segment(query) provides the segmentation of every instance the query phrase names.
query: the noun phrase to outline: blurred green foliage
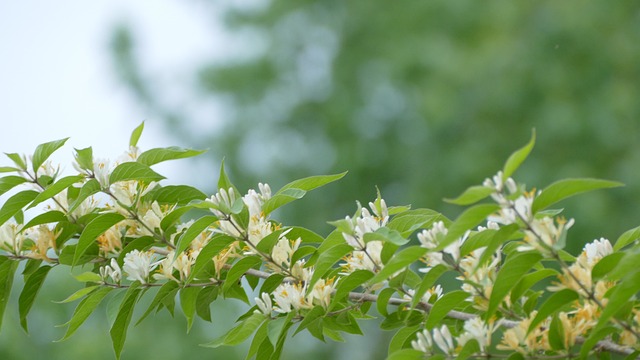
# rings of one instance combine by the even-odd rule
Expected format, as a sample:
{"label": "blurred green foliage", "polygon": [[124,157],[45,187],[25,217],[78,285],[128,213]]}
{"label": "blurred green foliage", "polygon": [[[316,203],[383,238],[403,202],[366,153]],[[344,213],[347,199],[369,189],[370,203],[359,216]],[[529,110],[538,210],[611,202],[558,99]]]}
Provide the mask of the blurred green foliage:
{"label": "blurred green foliage", "polygon": [[[638,143],[640,131],[640,9],[634,2],[489,2],[417,1],[400,3],[376,1],[273,1],[262,5],[229,6],[224,23],[245,50],[245,55],[223,62],[216,60],[192,70],[202,102],[223,101],[228,118],[199,120],[224,123],[219,131],[203,132],[183,108],[162,103],[155,90],[162,82],[152,73],[138,71],[142,66],[135,50],[135,32],[123,25],[112,38],[118,72],[133,94],[158,117],[165,119],[169,130],[191,146],[212,148],[208,155],[217,162],[224,156],[233,178],[242,188],[255,187],[258,180],[278,186],[298,177],[349,170],[347,178],[291,208],[283,215],[286,221],[304,224],[326,234],[329,228],[324,222],[353,212],[355,199],[366,202],[374,198],[377,185],[389,203],[433,208],[454,217],[459,210],[442,204],[442,197],[451,197],[497,171],[510,152],[524,144],[535,127],[539,138],[532,156],[515,177],[539,188],[563,177],[596,177],[619,180],[629,185],[625,189],[598,193],[560,204],[578,221],[570,235],[570,251],[577,252],[585,242],[601,236],[614,238],[638,222],[636,199],[640,198],[640,174],[636,167],[640,157]],[[205,2],[214,10],[217,2]]]}

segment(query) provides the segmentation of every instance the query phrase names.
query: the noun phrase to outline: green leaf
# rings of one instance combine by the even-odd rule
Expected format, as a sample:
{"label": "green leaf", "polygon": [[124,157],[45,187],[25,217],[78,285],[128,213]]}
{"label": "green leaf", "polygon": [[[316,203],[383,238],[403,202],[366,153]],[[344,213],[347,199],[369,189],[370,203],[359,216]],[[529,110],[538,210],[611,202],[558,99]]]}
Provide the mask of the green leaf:
{"label": "green leaf", "polygon": [[332,247],[325,251],[321,252],[315,265],[315,269],[312,277],[309,283],[308,288],[311,290],[315,284],[320,278],[324,276],[327,271],[332,268],[332,266],[348,253],[354,249],[351,246],[343,243]]}
{"label": "green leaf", "polygon": [[0,195],[1,195],[12,189],[17,186],[26,182],[27,180],[24,178],[20,176],[15,176],[11,175],[1,178],[0,179]]}
{"label": "green leaf", "polygon": [[507,160],[504,166],[503,171],[503,180],[505,180],[511,176],[518,168],[524,161],[528,156],[532,149],[535,143],[536,135],[535,130],[532,130],[532,135],[529,142],[523,147],[511,154]]}
{"label": "green leaf", "polygon": [[[256,360],[261,359],[262,353],[259,353],[259,350],[263,343],[270,346],[270,342],[267,338],[267,328],[268,322],[264,322],[258,329],[255,334],[253,338],[245,359],[246,360],[254,359],[254,355],[256,355]],[[268,357],[273,351],[268,351],[269,355],[264,355]],[[267,352],[263,350],[263,354]]]}
{"label": "green leaf", "polygon": [[627,245],[634,242],[639,239],[640,239],[640,226],[635,228],[634,228],[627,231],[620,236],[616,241],[613,247],[613,251],[617,251],[621,249]]}
{"label": "green leaf", "polygon": [[183,312],[187,321],[187,332],[188,334],[192,326],[195,313],[196,309],[196,302],[199,294],[203,288],[201,287],[185,287],[180,290],[180,301]]}
{"label": "green leaf", "polygon": [[70,337],[79,328],[105,297],[114,288],[108,287],[101,287],[95,291],[92,292],[80,302],[74,311],[71,319],[68,323],[68,328],[63,338],[57,341],[63,341]]}
{"label": "green leaf", "polygon": [[200,346],[216,348],[223,345],[234,346],[243,342],[256,331],[256,329],[268,318],[260,313],[254,313],[249,317],[247,318],[224,335],[223,336]]}
{"label": "green leaf", "polygon": [[80,235],[73,260],[73,267],[77,264],[79,260],[91,245],[95,243],[96,239],[111,227],[126,218],[122,215],[117,213],[106,213],[98,216],[88,223]]}
{"label": "green leaf", "polygon": [[241,277],[251,268],[256,268],[262,264],[262,260],[256,256],[249,256],[241,259],[232,266],[228,273],[222,288],[223,292],[224,293],[238,282]]}
{"label": "green leaf", "polygon": [[231,188],[233,188],[236,193],[236,196],[240,194],[233,184],[232,183],[229,178],[225,171],[224,163],[224,159],[221,163],[220,173],[219,177],[218,186],[218,190],[223,189],[227,191]]}
{"label": "green leaf", "polygon": [[361,285],[373,277],[373,273],[367,270],[356,270],[347,276],[343,278],[341,278],[337,285],[335,294],[332,297],[331,304],[328,309],[328,312],[332,310],[338,302],[348,295],[350,291]]}
{"label": "green leaf", "polygon": [[88,171],[93,172],[93,152],[91,146],[83,149],[75,149],[75,159],[80,168]]}
{"label": "green leaf", "polygon": [[387,308],[389,300],[391,297],[396,291],[395,289],[391,288],[385,288],[378,294],[378,298],[376,302],[376,308],[379,313],[387,318],[389,315]]}
{"label": "green leaf", "polygon": [[111,184],[122,181],[134,180],[147,182],[164,180],[165,177],[155,172],[148,166],[138,162],[126,162],[117,166],[111,173],[109,179],[109,183]]}
{"label": "green leaf", "polygon": [[0,167],[0,173],[15,172],[19,172],[20,170],[19,168],[9,167]]}
{"label": "green leaf", "polygon": [[197,257],[188,280],[187,283],[191,282],[193,278],[197,276],[212,260],[212,258],[220,253],[224,249],[228,247],[231,243],[235,242],[235,239],[226,235],[217,234],[203,247]]}
{"label": "green leaf", "polygon": [[156,201],[160,204],[170,204],[185,205],[194,200],[203,200],[207,198],[206,194],[193,187],[184,185],[171,185],[160,187],[151,192],[152,200]]}
{"label": "green leaf", "polygon": [[449,226],[447,234],[437,247],[433,250],[438,251],[442,250],[465,234],[465,232],[471,229],[479,224],[483,221],[490,215],[500,208],[495,204],[479,204],[467,209]]}
{"label": "green leaf", "polygon": [[144,313],[139,319],[136,323],[136,325],[140,324],[150,313],[164,302],[168,298],[173,298],[179,289],[179,283],[172,281],[168,281],[160,287],[154,298],[151,302],[147,309]]}
{"label": "green leaf", "polygon": [[465,206],[467,205],[471,205],[479,201],[484,199],[493,193],[494,189],[479,185],[468,187],[461,195],[456,198],[452,199],[444,199],[444,201],[452,204]]}
{"label": "green leaf", "polygon": [[190,245],[192,241],[204,231],[208,229],[208,228],[219,219],[216,216],[208,215],[202,217],[194,222],[183,234],[177,241],[175,253],[180,254],[186,250]]}
{"label": "green leaf", "polygon": [[420,246],[410,246],[400,251],[394,255],[376,275],[373,279],[370,280],[370,283],[375,284],[385,280],[396,272],[413,263],[422,257],[422,256],[429,250]]}
{"label": "green leaf", "polygon": [[196,156],[205,152],[207,150],[200,150],[186,149],[178,147],[168,147],[166,148],[156,148],[148,150],[144,152],[138,157],[137,162],[149,166],[151,166],[158,163],[171,160],[186,158]]}
{"label": "green leaf", "polygon": [[637,266],[638,262],[636,262],[636,269],[623,278],[610,292],[608,304],[603,310],[598,321],[596,328],[597,331],[603,328],[607,325],[609,320],[625,307],[625,305],[630,298],[640,291],[640,271],[638,271]]}
{"label": "green leaf", "polygon": [[485,319],[490,319],[509,292],[525,274],[531,270],[535,264],[542,260],[542,255],[536,252],[524,252],[522,253],[514,253],[509,256],[498,273],[491,295],[487,312],[485,314]]}
{"label": "green leaf", "polygon": [[208,286],[203,288],[203,290],[199,292],[196,301],[196,314],[201,318],[207,321],[212,322],[210,304],[218,298],[219,288],[215,286]]}
{"label": "green leaf", "polygon": [[[395,352],[388,356],[385,360],[421,360],[425,358],[425,354],[419,350],[411,349],[402,349]],[[436,357],[430,357],[430,359],[436,359]]]}
{"label": "green leaf", "polygon": [[435,302],[429,314],[424,328],[432,329],[441,322],[441,320],[445,318],[450,311],[465,303],[465,301],[469,296],[469,294],[461,290],[457,290],[445,294]]}
{"label": "green leaf", "polygon": [[536,316],[531,322],[529,327],[526,333],[529,333],[541,322],[553,314],[558,312],[564,306],[578,299],[579,295],[574,291],[570,289],[563,289],[559,291],[552,294],[540,307]]}
{"label": "green leaf", "polygon": [[415,308],[421,300],[422,296],[426,293],[426,291],[433,287],[435,283],[448,269],[447,267],[441,264],[438,264],[427,272],[419,286],[415,291],[412,301],[412,308]]}
{"label": "green leaf", "polygon": [[544,279],[552,276],[556,276],[560,273],[553,269],[546,268],[541,270],[528,274],[522,277],[522,278],[511,291],[511,300],[514,304],[527,290],[532,288],[535,284]]}
{"label": "green leaf", "polygon": [[0,256],[0,330],[2,325],[4,314],[7,304],[9,300],[14,278],[15,273],[18,267],[19,263],[18,261],[14,261],[5,256]]}
{"label": "green leaf", "polygon": [[120,359],[121,352],[125,342],[128,328],[134,309],[141,291],[139,287],[139,282],[135,282],[129,287],[121,304],[115,320],[110,330],[110,333],[116,358]]}
{"label": "green leaf", "polygon": [[414,325],[416,326],[404,327],[402,328],[394,335],[389,343],[388,353],[391,354],[402,349],[412,340],[416,338],[416,333],[422,329],[422,325]]}
{"label": "green leaf", "polygon": [[389,222],[386,227],[393,230],[400,232],[403,237],[407,237],[417,229],[428,227],[433,223],[439,221],[443,221],[446,225],[450,224],[450,220],[443,215],[433,210],[427,209],[416,209],[414,210],[409,210],[401,213],[393,217]]}
{"label": "green leaf", "polygon": [[565,332],[563,324],[560,320],[557,314],[552,318],[549,326],[548,335],[549,342],[551,349],[556,350],[565,350],[564,340],[565,342]]}
{"label": "green leaf", "polygon": [[6,201],[0,210],[0,225],[4,224],[5,222],[18,213],[38,195],[38,192],[33,190],[24,190],[14,195],[8,199]]}
{"label": "green leaf", "polygon": [[534,200],[532,207],[532,211],[535,215],[536,211],[542,210],[560,201],[578,194],[595,190],[623,186],[621,182],[597,179],[582,178],[578,179],[564,179],[553,183],[543,190]]}
{"label": "green leaf", "polygon": [[604,257],[597,262],[594,266],[591,273],[592,279],[595,280],[602,278],[615,268],[621,261],[625,254],[622,252],[615,252]]}
{"label": "green leaf", "polygon": [[83,185],[77,197],[74,202],[70,206],[67,213],[72,213],[89,197],[97,193],[102,189],[99,183],[96,179],[90,179]]}
{"label": "green leaf", "polygon": [[64,221],[66,220],[66,216],[63,212],[56,210],[52,210],[38,215],[31,220],[23,227],[23,231],[27,229],[38,225]]}
{"label": "green leaf", "polygon": [[318,234],[310,230],[303,227],[294,226],[290,227],[286,227],[285,230],[288,230],[286,237],[290,239],[294,239],[300,238],[302,242],[308,244],[312,243],[319,244],[323,242],[324,238]]}
{"label": "green leaf", "polygon": [[[580,359],[587,359],[590,351],[595,346],[596,346],[599,341],[610,335],[614,334],[618,332],[618,328],[611,326],[605,327],[596,331],[592,331],[590,335],[583,343],[580,347]],[[636,359],[635,355],[632,359]]]}
{"label": "green leaf", "polygon": [[40,203],[49,199],[53,197],[65,189],[74,184],[82,180],[83,176],[77,175],[75,176],[69,176],[62,178],[53,184],[48,187],[37,196],[29,206],[28,208],[32,208]]}
{"label": "green leaf", "polygon": [[77,275],[73,276],[80,282],[101,282],[101,278],[99,274],[92,272],[84,272],[84,273]]}
{"label": "green leaf", "polygon": [[476,354],[480,353],[481,349],[477,339],[469,339],[465,344],[458,354],[457,359],[458,360],[464,360]]}
{"label": "green leaf", "polygon": [[133,130],[131,135],[130,138],[129,147],[133,147],[137,146],[137,144],[142,133],[144,128],[144,120],[140,125]]}
{"label": "green leaf", "polygon": [[161,229],[165,232],[172,226],[179,221],[180,221],[181,217],[189,211],[193,209],[193,207],[189,205],[181,207],[178,207],[163,217],[160,224]]}
{"label": "green leaf", "polygon": [[53,301],[56,303],[66,303],[74,301],[83,297],[87,295],[95,290],[101,286],[99,285],[92,285],[94,286],[90,286],[82,288],[78,290],[69,296],[65,299],[61,301]]}
{"label": "green leaf", "polygon": [[[280,237],[284,230],[280,229],[273,232],[261,239],[257,245],[256,244],[256,249],[260,252],[266,254],[271,254],[274,246],[279,241]],[[277,265],[282,265],[281,263]]]}
{"label": "green leaf", "polygon": [[27,315],[31,309],[37,295],[48,273],[53,268],[50,266],[42,266],[26,278],[24,287],[19,297],[19,307],[20,323],[24,331],[28,333]]}
{"label": "green leaf", "polygon": [[312,323],[326,314],[326,312],[323,307],[318,305],[319,306],[316,306],[304,316],[304,317],[297,329],[295,330],[294,335],[298,333],[306,328]]}
{"label": "green leaf", "polygon": [[38,145],[36,148],[32,158],[32,170],[36,173],[41,165],[49,158],[51,154],[64,145],[68,138],[58,140]]}
{"label": "green leaf", "polygon": [[16,165],[19,169],[23,170],[27,169],[24,156],[20,156],[19,154],[15,153],[5,153],[5,155],[11,159]]}
{"label": "green leaf", "polygon": [[387,243],[391,243],[400,246],[405,244],[409,242],[409,240],[401,235],[398,231],[390,229],[386,227],[382,227],[371,233],[365,233],[362,239],[366,242],[375,241],[381,241]]}
{"label": "green leaf", "polygon": [[280,191],[274,195],[263,204],[262,209],[265,214],[269,214],[278,208],[286,204],[291,202],[302,198],[306,194],[305,190],[293,188],[287,188],[286,190]]}
{"label": "green leaf", "polygon": [[340,179],[346,175],[346,171],[340,174],[313,176],[297,180],[296,180],[285,185],[263,205],[263,211],[267,214],[280,207],[290,202],[301,198],[309,191],[325,185]]}

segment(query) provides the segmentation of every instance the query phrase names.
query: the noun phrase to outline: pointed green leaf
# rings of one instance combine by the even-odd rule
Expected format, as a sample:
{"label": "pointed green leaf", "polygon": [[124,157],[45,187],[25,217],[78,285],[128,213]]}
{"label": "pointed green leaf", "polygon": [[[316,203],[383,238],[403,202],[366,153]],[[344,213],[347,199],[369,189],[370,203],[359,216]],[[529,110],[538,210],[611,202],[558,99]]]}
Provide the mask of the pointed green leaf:
{"label": "pointed green leaf", "polygon": [[217,299],[219,291],[219,287],[215,286],[208,286],[203,288],[203,290],[199,292],[196,301],[196,314],[201,318],[206,321],[212,322],[211,313],[211,308],[210,304]]}
{"label": "pointed green leaf", "polygon": [[620,311],[625,308],[625,305],[629,299],[640,291],[640,271],[638,271],[637,266],[638,262],[636,261],[636,268],[625,276],[622,279],[613,290],[610,291],[609,300],[606,307],[603,310],[598,321],[596,328],[597,331],[605,327],[608,323],[608,321]]}
{"label": "pointed green leaf", "polygon": [[37,173],[39,167],[49,158],[51,154],[64,145],[68,138],[63,139],[45,143],[41,144],[37,146],[32,158],[32,168],[35,173]]}
{"label": "pointed green leaf", "polygon": [[[386,358],[386,360],[421,360],[425,358],[425,353],[418,350],[412,349],[402,349],[393,353]],[[439,356],[432,356],[428,358],[434,360]],[[444,358],[442,355],[440,358]]]}
{"label": "pointed green leaf", "polygon": [[12,189],[17,186],[26,182],[27,180],[24,178],[20,176],[15,176],[11,175],[1,178],[0,179],[0,195],[1,195]]}
{"label": "pointed green leaf", "polygon": [[117,213],[106,213],[98,216],[88,223],[80,235],[73,260],[73,265],[75,266],[86,251],[96,240],[96,239],[111,227],[126,218],[122,215]]}
{"label": "pointed green leaf", "polygon": [[339,301],[348,296],[350,291],[363,284],[367,281],[372,278],[374,274],[370,271],[361,269],[355,271],[343,278],[341,278],[337,285],[335,294],[333,295],[331,300],[331,304],[327,310],[330,311],[337,305]]}
{"label": "pointed green leaf", "polygon": [[410,341],[416,339],[416,333],[422,329],[422,325],[415,325],[413,326],[403,327],[394,335],[389,343],[388,353],[391,354],[395,352],[400,350],[410,344]]}
{"label": "pointed green leaf", "polygon": [[80,282],[100,282],[103,280],[102,279],[99,274],[92,272],[85,272],[78,275],[75,275],[76,280]]}
{"label": "pointed green leaf", "polygon": [[479,185],[475,186],[472,186],[468,188],[460,195],[456,198],[452,199],[444,199],[444,201],[452,204],[465,206],[467,205],[471,205],[479,201],[484,199],[493,193],[494,189]]}
{"label": "pointed green leaf", "polygon": [[326,313],[325,309],[321,306],[320,305],[316,306],[304,316],[303,320],[300,323],[298,327],[294,333],[294,336],[298,333],[306,328],[312,323],[318,319],[324,316]]}
{"label": "pointed green leaf", "polygon": [[440,324],[441,320],[445,318],[450,311],[460,307],[464,304],[466,299],[469,298],[469,294],[461,290],[457,290],[445,294],[435,302],[429,314],[424,328],[433,329],[435,326]]}
{"label": "pointed green leaf", "polygon": [[129,147],[133,147],[137,146],[137,144],[142,133],[144,128],[144,120],[142,123],[133,130],[131,135],[130,138]]}
{"label": "pointed green leaf", "polygon": [[140,294],[141,290],[138,286],[139,282],[134,282],[128,290],[122,302],[115,320],[110,330],[110,333],[116,358],[120,359],[121,352],[125,342],[129,323],[130,323],[134,308]]}
{"label": "pointed green leaf", "polygon": [[188,334],[193,324],[193,320],[195,315],[196,307],[196,302],[199,294],[203,288],[201,287],[185,287],[180,290],[180,303],[184,314],[187,321],[187,332]]}
{"label": "pointed green leaf", "polygon": [[234,264],[228,272],[224,283],[222,289],[225,294],[229,289],[237,283],[240,279],[249,269],[258,267],[262,264],[262,260],[256,256],[249,256],[243,258]]}
{"label": "pointed green leaf", "polygon": [[469,230],[470,230],[485,220],[490,215],[499,209],[499,206],[495,204],[479,204],[467,209],[449,226],[447,235],[434,250],[437,251],[442,250],[465,234]]}
{"label": "pointed green leaf", "polygon": [[31,208],[53,197],[62,191],[83,179],[82,176],[77,175],[75,176],[69,176],[62,178],[53,184],[48,187],[37,196],[29,206],[28,208]]}
{"label": "pointed green leaf", "polygon": [[163,303],[165,299],[169,298],[173,298],[179,289],[179,284],[173,281],[169,281],[162,285],[151,302],[147,309],[144,313],[139,319],[136,323],[136,325],[140,324],[151,312]]}
{"label": "pointed green leaf", "polygon": [[428,249],[418,246],[410,246],[400,251],[393,256],[376,275],[374,278],[370,280],[370,283],[375,284],[385,280],[396,272],[399,271],[413,263],[425,255]]}
{"label": "pointed green leaf", "polygon": [[386,226],[390,229],[400,232],[403,237],[407,237],[416,230],[430,226],[433,222],[442,221],[447,225],[450,224],[450,220],[443,215],[431,209],[416,209],[414,210],[409,210],[401,213],[393,217]]}
{"label": "pointed green leaf", "polygon": [[0,330],[3,322],[3,317],[10,295],[13,283],[15,273],[18,267],[19,263],[18,261],[14,261],[5,256],[0,256]]}
{"label": "pointed green leaf", "polygon": [[485,314],[485,320],[491,317],[503,301],[510,291],[524,275],[532,269],[534,265],[542,259],[542,255],[536,252],[524,252],[522,253],[512,253],[507,259],[498,273],[491,295],[487,312]]}
{"label": "pointed green leaf", "polygon": [[186,205],[188,206],[178,207],[163,217],[162,222],[161,220],[160,226],[163,231],[167,231],[168,229],[179,221],[180,221],[181,217],[189,211],[193,209],[193,206]]}
{"label": "pointed green leaf", "polygon": [[193,187],[184,185],[170,185],[157,188],[150,193],[151,201],[156,201],[160,204],[172,204],[185,205],[194,200],[203,200],[207,198],[206,194]]}
{"label": "pointed green leaf", "polygon": [[186,250],[194,239],[207,229],[214,223],[219,219],[215,216],[211,215],[207,215],[200,218],[193,223],[180,237],[177,242],[176,247],[175,253],[180,254]]}
{"label": "pointed green leaf", "polygon": [[294,188],[287,188],[286,190],[280,191],[269,199],[263,204],[262,209],[265,214],[269,214],[278,208],[291,202],[302,198],[306,194],[305,190]]}
{"label": "pointed green leaf", "polygon": [[89,197],[99,192],[101,189],[100,183],[95,179],[90,179],[83,185],[77,197],[74,201],[70,206],[67,213],[72,213]]}
{"label": "pointed green leaf", "polygon": [[[591,275],[593,280],[597,280],[605,276],[617,266],[621,261],[625,255],[623,252],[615,252],[608,255],[599,260],[592,268]],[[637,262],[635,265],[637,266]]]}
{"label": "pointed green leaf", "polygon": [[371,233],[365,233],[362,239],[366,242],[375,241],[381,241],[387,243],[391,243],[400,246],[405,244],[409,242],[409,240],[401,235],[398,231],[390,229],[386,227],[382,227]]}
{"label": "pointed green leaf", "polygon": [[534,200],[532,207],[532,211],[535,215],[536,211],[542,210],[560,201],[578,194],[595,190],[623,186],[621,182],[597,179],[582,178],[580,179],[564,179],[553,183],[543,190]]}
{"label": "pointed green leaf", "polygon": [[627,245],[634,242],[639,239],[640,239],[640,226],[635,228],[634,228],[627,231],[620,236],[616,241],[613,247],[614,251],[617,251],[621,249]]}
{"label": "pointed green leaf", "polygon": [[[590,352],[593,347],[596,346],[599,341],[610,335],[617,333],[619,331],[616,327],[611,326],[605,327],[596,331],[592,331],[590,335],[584,342],[580,347],[580,359],[587,359]],[[631,358],[636,360],[637,355]]]}
{"label": "pointed green leaf", "polygon": [[38,192],[33,190],[25,190],[15,194],[6,201],[0,210],[0,225],[4,224],[5,222],[18,213],[38,195]]}
{"label": "pointed green leaf", "polygon": [[202,154],[207,150],[202,150],[186,149],[178,147],[168,147],[166,148],[156,148],[148,150],[144,152],[138,157],[137,162],[149,166],[162,162],[171,160],[180,159],[196,156]]}
{"label": "pointed green leaf", "polygon": [[114,288],[108,287],[102,287],[86,296],[77,306],[71,319],[68,323],[68,328],[63,338],[57,341],[61,341],[65,340],[75,333],[75,331],[79,328],[105,297]]}
{"label": "pointed green leaf", "polygon": [[88,147],[83,149],[75,149],[75,159],[80,168],[92,172],[94,169],[92,147]]}
{"label": "pointed green leaf", "polygon": [[5,153],[5,155],[11,159],[16,165],[19,169],[23,170],[27,169],[24,157],[16,153]]}
{"label": "pointed green leaf", "polygon": [[191,282],[193,278],[194,278],[211,262],[213,257],[219,254],[222,250],[226,248],[232,243],[236,241],[234,238],[224,235],[220,234],[216,234],[201,250],[197,257],[192,269],[191,273],[187,282]]}
{"label": "pointed green leaf", "polygon": [[90,286],[82,288],[78,290],[69,296],[65,299],[61,301],[53,301],[56,303],[66,303],[74,301],[83,297],[87,295],[95,290],[101,286],[99,285],[92,285],[94,286]]}
{"label": "pointed green leaf", "polygon": [[147,182],[164,180],[165,177],[155,172],[148,166],[138,162],[126,162],[117,166],[111,173],[109,179],[109,183],[111,184],[122,181],[134,180]]}
{"label": "pointed green leaf", "polygon": [[533,130],[531,138],[529,142],[523,147],[511,154],[504,166],[503,171],[503,180],[505,180],[511,176],[528,156],[532,149],[535,143],[536,135],[535,130]]}
{"label": "pointed green leaf", "polygon": [[306,191],[310,191],[317,188],[338,180],[345,176],[347,172],[337,174],[313,176],[293,181],[287,184],[280,189],[277,193],[280,193],[287,189],[292,188],[298,189]]}
{"label": "pointed green leaf", "polygon": [[260,313],[254,313],[232,329],[226,334],[221,337],[210,342],[200,346],[216,348],[223,345],[234,346],[243,342],[256,331],[256,329],[268,318]]}
{"label": "pointed green leaf", "polygon": [[470,357],[474,356],[474,354],[479,354],[481,350],[477,339],[470,339],[469,342],[468,340],[458,354],[457,358],[455,359],[460,360],[464,360]]}
{"label": "pointed green leaf", "polygon": [[448,269],[447,267],[441,264],[438,264],[427,272],[419,286],[415,291],[411,304],[412,308],[415,308],[421,300],[422,296],[426,293],[426,291],[433,287],[435,283]]}
{"label": "pointed green leaf", "polygon": [[553,269],[546,268],[541,270],[530,273],[524,276],[516,285],[511,291],[511,300],[514,304],[528,289],[532,288],[535,284],[544,279],[553,276],[560,275],[557,271]]}
{"label": "pointed green leaf", "polygon": [[64,213],[60,211],[56,210],[52,210],[38,215],[28,222],[23,228],[23,230],[36,226],[43,224],[45,224],[63,221],[67,219]]}
{"label": "pointed green leaf", "polygon": [[224,159],[221,163],[219,179],[218,184],[218,190],[223,189],[227,191],[231,188],[233,188],[236,193],[236,195],[241,195],[232,183],[229,178],[225,171],[224,163]]}
{"label": "pointed green leaf", "polygon": [[0,167],[0,173],[15,172],[19,172],[20,170],[20,169],[12,167]]}
{"label": "pointed green leaf", "polygon": [[42,266],[26,278],[24,287],[19,297],[19,307],[20,323],[24,331],[28,333],[27,316],[44,281],[48,273],[53,268],[50,266]]}
{"label": "pointed green leaf", "polygon": [[309,283],[309,289],[313,289],[313,287],[318,280],[325,275],[328,270],[348,253],[354,249],[349,245],[343,243],[332,247],[320,253],[317,261],[315,264],[315,269],[313,273],[312,277]]}
{"label": "pointed green leaf", "polygon": [[562,309],[562,307],[576,300],[578,300],[579,296],[576,292],[570,289],[563,289],[559,291],[552,294],[540,307],[535,317],[531,322],[529,327],[526,333],[529,333],[541,322],[550,316],[556,313]]}

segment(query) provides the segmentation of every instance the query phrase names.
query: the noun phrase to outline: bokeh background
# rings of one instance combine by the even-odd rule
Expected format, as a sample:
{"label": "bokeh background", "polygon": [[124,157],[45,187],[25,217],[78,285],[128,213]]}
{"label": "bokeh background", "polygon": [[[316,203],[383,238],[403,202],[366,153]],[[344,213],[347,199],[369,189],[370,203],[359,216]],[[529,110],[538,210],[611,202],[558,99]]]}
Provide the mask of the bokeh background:
{"label": "bokeh background", "polygon": [[[37,144],[68,136],[73,137],[58,159],[69,162],[72,149],[93,145],[97,156],[114,158],[126,147],[130,130],[146,119],[141,147],[177,145],[210,150],[205,156],[160,167],[171,183],[187,183],[213,194],[222,158],[237,186],[246,189],[266,180],[274,189],[298,177],[349,170],[348,176],[281,211],[283,222],[301,224],[325,235],[331,230],[325,221],[353,213],[356,200],[366,203],[375,197],[376,185],[390,204],[432,208],[454,218],[460,210],[441,201],[497,172],[510,152],[526,143],[535,127],[538,141],[532,155],[516,175],[519,180],[539,189],[563,177],[596,177],[623,181],[627,187],[595,193],[561,203],[567,215],[578,220],[569,235],[569,251],[578,252],[585,242],[602,236],[613,240],[624,231],[639,224],[640,170],[640,6],[634,2],[535,1],[531,2],[434,0],[401,2],[312,0],[302,1],[123,1],[3,2],[0,7],[0,151],[30,153]],[[30,317],[29,336],[18,327],[16,298],[9,304],[0,336],[0,359],[112,359],[106,311],[96,313],[73,338],[62,343],[51,342],[62,337],[65,329],[52,326],[69,320],[74,306],[56,304],[79,286],[66,272],[55,272],[58,281],[46,283]],[[173,320],[164,312],[130,330],[122,359],[243,358],[243,350],[198,348],[230,327],[240,305],[215,302],[213,323],[197,322],[189,335],[179,312]],[[371,321],[365,338],[349,338],[347,344],[322,344],[300,335],[291,340],[282,358],[384,359],[386,334]]]}

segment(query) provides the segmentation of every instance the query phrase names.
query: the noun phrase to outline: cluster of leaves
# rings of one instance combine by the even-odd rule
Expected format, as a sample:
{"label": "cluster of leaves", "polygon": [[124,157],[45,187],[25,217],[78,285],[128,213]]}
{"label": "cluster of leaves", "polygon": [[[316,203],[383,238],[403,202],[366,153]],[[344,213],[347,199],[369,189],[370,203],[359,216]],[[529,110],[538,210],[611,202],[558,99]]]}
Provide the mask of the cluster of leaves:
{"label": "cluster of leaves", "polygon": [[[144,125],[138,126],[131,136],[129,151],[113,165],[93,157],[91,148],[76,150],[74,167],[79,174],[62,177],[48,159],[67,139],[41,144],[30,157],[7,153],[15,165],[0,168],[1,172],[16,174],[0,177],[0,194],[25,184],[31,188],[11,195],[0,209],[0,320],[5,310],[19,262],[24,262],[24,287],[19,297],[19,314],[23,330],[28,331],[27,317],[50,269],[59,265],[84,271],[74,277],[85,285],[62,302],[79,301],[62,340],[72,336],[107,296],[117,307],[110,331],[116,358],[121,354],[135,307],[144,296],[153,296],[138,323],[154,312],[166,310],[173,314],[178,303],[190,329],[196,317],[211,321],[211,304],[218,299],[239,299],[251,306],[227,333],[204,346],[238,345],[253,336],[247,358],[278,359],[289,336],[305,330],[320,340],[343,341],[343,334],[362,334],[358,321],[372,317],[372,304],[382,318],[381,328],[397,331],[389,346],[389,359],[418,359],[430,356],[464,358],[482,356],[507,355],[514,358],[535,358],[577,354],[584,358],[595,352],[620,353],[635,358],[640,352],[640,311],[634,294],[640,291],[639,250],[640,227],[626,232],[612,245],[606,238],[591,242],[577,258],[563,250],[572,221],[567,221],[549,206],[577,194],[621,185],[616,182],[593,179],[565,179],[552,184],[540,192],[530,191],[510,178],[531,151],[535,138],[511,156],[497,176],[469,189],[450,203],[469,207],[454,221],[431,209],[412,209],[408,206],[388,207],[379,193],[368,209],[358,205],[355,215],[330,223],[337,229],[325,237],[299,226],[287,226],[269,218],[273,211],[304,196],[309,191],[342,178],[345,173],[304,178],[289,183],[273,194],[265,183],[241,196],[221,167],[217,193],[210,197],[192,186],[157,184],[165,178],[150,168],[157,163],[198,155],[202,151],[170,147],[140,152],[136,146]],[[446,273],[457,276],[459,288],[444,292],[438,283]],[[25,222],[24,210],[48,203],[44,211]]]}

